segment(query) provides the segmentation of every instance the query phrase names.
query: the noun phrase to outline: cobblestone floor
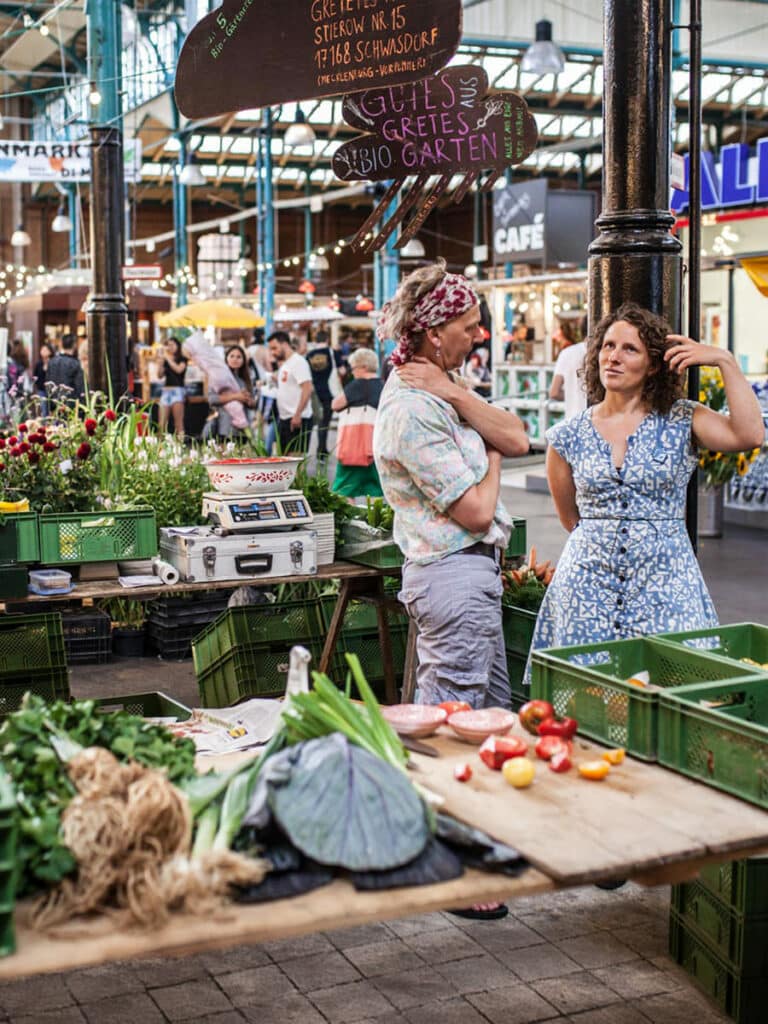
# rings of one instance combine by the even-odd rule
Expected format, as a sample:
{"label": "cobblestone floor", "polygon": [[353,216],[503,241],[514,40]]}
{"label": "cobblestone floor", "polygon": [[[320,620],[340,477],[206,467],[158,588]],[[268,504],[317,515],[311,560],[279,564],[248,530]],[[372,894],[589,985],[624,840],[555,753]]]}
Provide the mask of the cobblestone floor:
{"label": "cobblestone floor", "polygon": [[646,889],[631,884],[611,893],[591,887],[515,900],[507,920],[479,923],[437,914],[176,959],[156,958],[113,964],[0,985],[0,1021],[15,1024],[155,1024],[184,1021],[190,1024],[370,1024],[534,1024],[715,1024],[726,1020],[666,955],[669,888]]}

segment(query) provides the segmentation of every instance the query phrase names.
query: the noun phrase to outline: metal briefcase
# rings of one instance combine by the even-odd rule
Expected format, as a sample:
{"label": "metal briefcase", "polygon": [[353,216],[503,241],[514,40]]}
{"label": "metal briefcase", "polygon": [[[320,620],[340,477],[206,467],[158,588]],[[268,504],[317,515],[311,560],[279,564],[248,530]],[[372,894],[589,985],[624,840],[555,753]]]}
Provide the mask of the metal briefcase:
{"label": "metal briefcase", "polygon": [[211,527],[200,526],[193,531],[175,532],[173,528],[161,528],[159,549],[161,558],[175,566],[179,573],[181,582],[197,582],[282,577],[294,575],[311,575],[317,572],[317,536],[315,530],[300,530],[219,536]]}

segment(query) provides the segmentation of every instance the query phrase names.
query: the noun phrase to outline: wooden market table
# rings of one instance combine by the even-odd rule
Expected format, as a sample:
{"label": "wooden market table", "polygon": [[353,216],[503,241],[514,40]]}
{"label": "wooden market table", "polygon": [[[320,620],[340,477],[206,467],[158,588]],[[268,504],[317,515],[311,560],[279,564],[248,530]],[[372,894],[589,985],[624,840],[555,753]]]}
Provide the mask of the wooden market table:
{"label": "wooden market table", "polygon": [[14,605],[56,601],[80,601],[83,606],[91,606],[98,601],[116,597],[141,600],[184,593],[211,590],[233,590],[243,586],[262,587],[266,588],[289,584],[315,581],[340,580],[340,588],[318,668],[322,672],[328,671],[341,632],[348,603],[352,599],[372,604],[376,611],[385,687],[385,695],[387,703],[396,703],[398,699],[387,612],[404,610],[396,600],[384,594],[384,577],[400,576],[400,568],[375,568],[342,561],[319,566],[316,573],[310,576],[294,575],[264,579],[256,577],[243,577],[238,580],[219,580],[128,588],[121,586],[115,579],[79,581],[69,594],[32,595],[6,602]]}
{"label": "wooden market table", "polygon": [[[413,754],[414,777],[445,799],[445,810],[517,848],[532,865],[515,878],[469,870],[460,878],[447,883],[379,892],[357,892],[343,879],[299,897],[257,905],[229,907],[216,919],[176,915],[164,928],[151,932],[118,932],[110,921],[101,919],[55,938],[39,936],[20,926],[17,931],[18,953],[0,960],[0,979],[72,969],[113,960],[152,955],[179,955],[240,944],[257,943],[493,900],[514,898],[611,878],[628,878],[655,886],[695,876],[701,865],[768,851],[768,814],[758,808],[652,764],[628,759],[603,782],[587,782],[573,772],[557,776],[540,763],[532,788],[513,791],[498,773],[486,770],[476,757],[476,748],[457,740],[444,728],[427,742],[439,751],[437,759]],[[468,760],[476,766],[472,780],[462,785],[452,778],[455,763]],[[578,739],[574,755],[577,762],[595,757],[599,747]],[[204,764],[221,767],[226,759],[206,759]]]}

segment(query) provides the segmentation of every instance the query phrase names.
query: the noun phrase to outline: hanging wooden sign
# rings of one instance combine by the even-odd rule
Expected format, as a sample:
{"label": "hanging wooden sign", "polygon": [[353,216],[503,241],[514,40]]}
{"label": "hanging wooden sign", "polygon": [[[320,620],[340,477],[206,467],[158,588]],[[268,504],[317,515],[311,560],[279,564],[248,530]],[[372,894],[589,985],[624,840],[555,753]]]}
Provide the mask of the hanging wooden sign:
{"label": "hanging wooden sign", "polygon": [[[488,78],[482,68],[472,65],[448,67],[437,74],[411,84],[366,90],[345,96],[341,111],[347,123],[368,133],[343,144],[333,156],[333,171],[341,180],[394,180],[351,244],[369,251],[381,247],[413,206],[418,210],[398,239],[399,248],[413,236],[457,175],[463,176],[453,198],[459,203],[472,185],[488,172],[480,187],[488,191],[506,167],[522,162],[536,148],[537,127],[524,99],[515,93],[503,92],[488,95]],[[374,237],[373,229],[408,178],[412,178],[397,210]]]}
{"label": "hanging wooden sign", "polygon": [[361,88],[405,83],[431,74],[446,65],[456,51],[461,37],[462,0],[283,0],[277,6],[269,0],[224,0],[222,6],[204,17],[188,35],[180,55],[175,82],[175,101],[184,117],[199,118],[292,101],[331,96]]}

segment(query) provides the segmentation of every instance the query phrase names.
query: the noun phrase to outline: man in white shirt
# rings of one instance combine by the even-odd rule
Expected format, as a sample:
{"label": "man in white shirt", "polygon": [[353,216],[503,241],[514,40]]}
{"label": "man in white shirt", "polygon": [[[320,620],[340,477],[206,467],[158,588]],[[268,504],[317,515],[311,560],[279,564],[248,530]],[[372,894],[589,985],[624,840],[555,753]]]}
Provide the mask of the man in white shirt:
{"label": "man in white shirt", "polygon": [[564,348],[560,353],[555,364],[554,373],[549,395],[549,399],[565,402],[564,418],[569,419],[586,409],[587,403],[583,377],[580,372],[583,366],[586,353],[587,342],[583,341]]}
{"label": "man in white shirt", "polygon": [[280,364],[277,374],[277,391],[278,435],[281,454],[304,454],[308,451],[313,417],[311,398],[313,388],[311,371],[307,360],[293,349],[289,335],[284,331],[276,331],[269,337],[268,344],[272,358]]}

